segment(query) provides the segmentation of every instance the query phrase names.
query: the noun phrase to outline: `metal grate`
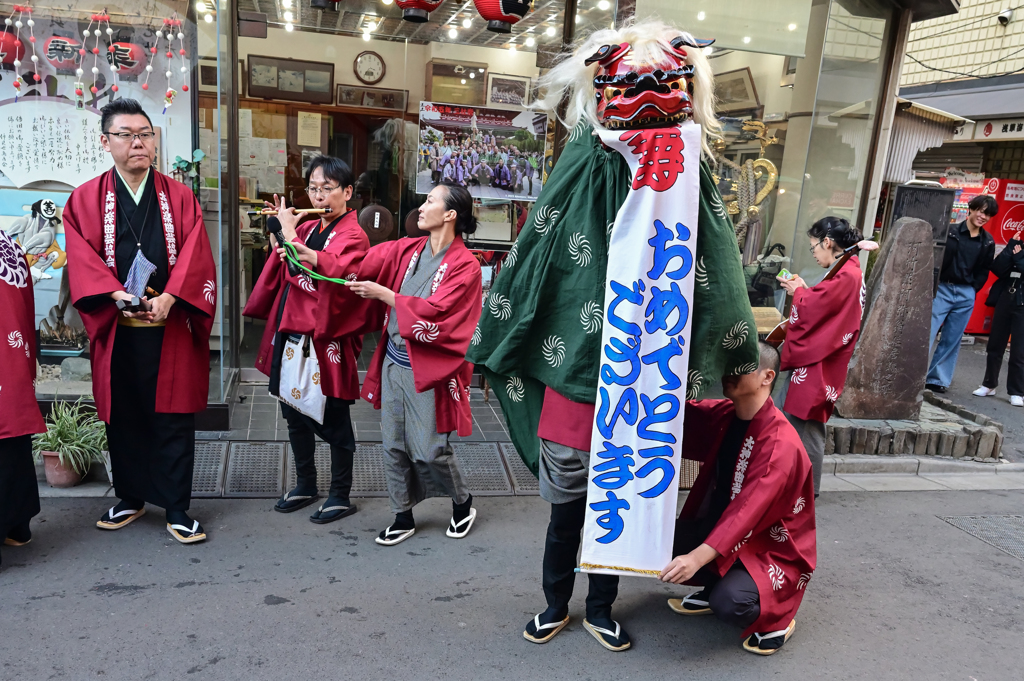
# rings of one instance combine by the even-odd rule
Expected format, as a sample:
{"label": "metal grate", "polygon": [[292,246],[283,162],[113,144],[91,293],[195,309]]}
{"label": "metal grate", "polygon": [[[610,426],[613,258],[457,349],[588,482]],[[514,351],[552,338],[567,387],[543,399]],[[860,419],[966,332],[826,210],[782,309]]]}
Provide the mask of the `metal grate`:
{"label": "metal grate", "polygon": [[384,452],[383,445],[379,443],[358,443],[354,457],[352,497],[387,497],[386,481],[384,471]]}
{"label": "metal grate", "polygon": [[1024,560],[1024,516],[1017,515],[1007,516],[937,516],[942,520],[968,533],[986,543],[1020,560]]}
{"label": "metal grate", "polygon": [[480,496],[493,496],[510,495],[514,492],[496,443],[475,443],[459,442],[452,444],[455,456],[466,483],[472,494]]}
{"label": "metal grate", "polygon": [[[317,442],[314,453],[317,478],[317,485],[319,494],[326,497],[329,492],[331,480],[331,461],[329,444],[324,442]],[[286,478],[285,491],[293,490],[296,485],[297,481],[292,449],[289,444],[286,460]]]}
{"label": "metal grate", "polygon": [[230,497],[275,498],[281,496],[284,477],[285,445],[281,443],[233,442],[230,446],[223,496]]}
{"label": "metal grate", "polygon": [[192,497],[197,498],[221,497],[224,475],[224,470],[227,454],[228,442],[195,442],[195,462],[192,483]]}
{"label": "metal grate", "polygon": [[500,443],[499,448],[507,470],[510,476],[515,495],[520,496],[530,495],[534,496],[539,495],[539,481],[527,467],[515,448],[511,443]]}

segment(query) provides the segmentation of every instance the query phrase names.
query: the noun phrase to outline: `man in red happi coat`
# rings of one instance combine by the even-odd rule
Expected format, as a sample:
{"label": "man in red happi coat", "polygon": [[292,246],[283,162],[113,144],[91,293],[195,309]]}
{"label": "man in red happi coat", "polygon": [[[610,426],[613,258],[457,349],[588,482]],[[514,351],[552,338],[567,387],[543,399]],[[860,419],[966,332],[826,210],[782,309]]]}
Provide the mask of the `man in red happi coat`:
{"label": "man in red happi coat", "polygon": [[[340,296],[355,300],[355,296],[339,284],[315,279],[303,270],[286,266],[281,245],[277,244],[278,256],[269,258],[242,314],[267,321],[255,367],[269,377],[269,393],[282,399],[280,409],[288,424],[289,438],[296,469],[296,487],[284,494],[274,507],[277,512],[291,513],[319,499],[315,459],[316,435],[329,444],[331,452],[331,481],[327,500],[310,516],[311,522],[324,525],[358,511],[350,501],[355,441],[349,406],[359,397],[357,360],[362,344],[361,335],[311,340],[320,382],[312,390],[320,389],[324,409],[320,421],[288,404],[290,374],[281,372],[286,343],[301,348],[312,338],[324,287],[335,288]],[[353,172],[342,159],[322,155],[313,158],[306,176],[307,193],[314,208],[331,210],[319,218],[298,223],[303,214],[285,206],[284,198],[275,196],[278,217],[269,217],[282,224],[281,236],[292,243],[302,266],[320,275],[339,280],[355,273],[370,244],[367,236],[358,223],[356,211],[347,205],[354,188]]]}
{"label": "man in red happi coat", "polygon": [[20,245],[0,229],[0,353],[0,366],[4,367],[0,380],[0,543],[19,547],[31,540],[29,520],[40,512],[38,489],[32,455],[32,434],[47,430],[35,398],[36,345],[33,284],[24,252]]}
{"label": "man in red happi coat", "polygon": [[[136,100],[116,99],[101,110],[101,142],[113,159],[115,167],[73,191],[63,212],[67,240],[68,272],[72,302],[79,311],[90,339],[93,391],[98,417],[106,423],[115,492],[120,500],[96,523],[101,529],[118,530],[142,515],[146,501],[165,509],[168,531],[181,543],[193,543],[207,538],[200,524],[188,516],[194,461],[195,413],[206,407],[209,383],[209,339],[215,311],[217,274],[198,202],[189,188],[152,168],[156,138],[150,119]],[[118,310],[117,301],[131,302],[133,295],[146,300],[140,309]]]}
{"label": "man in red happi coat", "polygon": [[797,432],[769,397],[781,363],[777,351],[762,341],[760,367],[751,374],[723,377],[723,391],[727,399],[687,402],[682,457],[699,461],[703,464],[677,522],[674,546],[675,559],[661,572],[662,581],[703,586],[701,590],[682,599],[669,599],[670,608],[682,615],[715,614],[720,619],[743,629],[743,648],[755,654],[772,655],[789,639],[795,628],[795,616],[816,564],[816,538],[811,465]]}

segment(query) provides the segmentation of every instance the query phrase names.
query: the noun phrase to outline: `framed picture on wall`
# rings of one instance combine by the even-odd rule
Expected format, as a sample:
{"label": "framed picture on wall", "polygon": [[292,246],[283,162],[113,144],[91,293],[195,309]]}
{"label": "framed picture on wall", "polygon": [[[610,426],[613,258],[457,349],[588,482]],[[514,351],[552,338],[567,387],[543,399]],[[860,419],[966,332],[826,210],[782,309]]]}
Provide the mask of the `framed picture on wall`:
{"label": "framed picture on wall", "polygon": [[749,66],[735,70],[715,75],[716,94],[718,98],[717,111],[723,113],[754,109],[761,106],[752,78]]}
{"label": "framed picture on wall", "polygon": [[486,103],[487,107],[521,109],[529,104],[531,78],[511,75],[489,73],[487,79],[487,96]]}
{"label": "framed picture on wall", "polygon": [[404,112],[407,106],[408,96],[408,91],[339,84],[338,83],[336,103],[339,106],[384,109]]}
{"label": "framed picture on wall", "polygon": [[334,64],[301,60],[249,55],[247,77],[249,97],[269,99],[279,99],[309,103],[332,104],[334,100],[333,94],[334,76]]}
{"label": "framed picture on wall", "polygon": [[[216,59],[210,58],[200,58],[197,62],[198,75],[197,80],[197,91],[216,94],[219,90],[218,77],[218,64]],[[238,80],[239,96],[244,96],[246,80],[244,60],[239,59],[238,64]]]}

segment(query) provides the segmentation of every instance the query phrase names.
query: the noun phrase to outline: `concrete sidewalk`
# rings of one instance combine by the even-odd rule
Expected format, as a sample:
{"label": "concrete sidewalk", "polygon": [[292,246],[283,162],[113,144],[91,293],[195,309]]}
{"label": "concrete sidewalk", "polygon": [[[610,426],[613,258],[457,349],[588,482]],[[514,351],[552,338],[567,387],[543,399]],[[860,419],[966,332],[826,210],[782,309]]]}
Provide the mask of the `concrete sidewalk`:
{"label": "concrete sidewalk", "polygon": [[105,499],[47,499],[34,525],[35,541],[20,550],[4,546],[0,585],[0,679],[220,679],[227,680],[332,679],[503,680],[622,679],[808,679],[979,680],[1019,678],[1024,662],[1021,646],[1024,563],[943,520],[940,516],[1011,516],[1021,513],[1024,492],[944,492],[886,494],[828,493],[817,503],[818,568],[809,584],[792,641],[774,657],[760,658],[741,651],[739,632],[711,618],[683,618],[669,611],[664,600],[690,590],[640,578],[623,578],[615,614],[634,638],[634,650],[617,654],[603,650],[581,626],[586,577],[578,576],[570,626],[545,646],[524,641],[521,627],[544,606],[539,577],[548,506],[536,497],[478,499],[479,521],[465,541],[444,537],[450,502],[434,499],[416,508],[417,535],[395,548],[379,547],[371,539],[391,518],[385,499],[362,500],[359,514],[327,526],[312,525],[303,514],[277,515],[267,500],[197,500],[192,507],[211,536],[207,543],[185,548],[172,540],[157,509],[120,532],[102,532],[91,525],[107,506]]}

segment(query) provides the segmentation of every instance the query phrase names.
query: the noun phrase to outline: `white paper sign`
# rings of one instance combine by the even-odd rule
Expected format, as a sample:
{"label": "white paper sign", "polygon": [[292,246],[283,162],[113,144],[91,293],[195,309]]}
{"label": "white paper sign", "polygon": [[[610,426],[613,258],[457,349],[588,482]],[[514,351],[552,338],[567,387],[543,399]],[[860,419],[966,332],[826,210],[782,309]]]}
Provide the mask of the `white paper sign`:
{"label": "white paper sign", "polygon": [[0,170],[19,188],[37,181],[57,181],[76,187],[109,169],[112,165],[111,157],[102,149],[100,141],[100,116],[97,111],[88,109],[78,110],[73,102],[63,99],[39,97],[12,102],[0,106]]}
{"label": "white paper sign", "polygon": [[616,216],[610,240],[606,283],[601,365],[592,436],[586,517],[580,566],[582,571],[655,577],[671,559],[675,520],[690,341],[699,194],[700,127],[691,121],[676,128],[623,131],[599,130],[603,143],[624,155],[633,175],[632,188]]}
{"label": "white paper sign", "polygon": [[238,132],[240,138],[245,138],[252,137],[252,110],[240,108],[238,112]]}
{"label": "white paper sign", "polygon": [[298,112],[297,123],[297,146],[320,147],[321,143],[321,114],[317,113],[303,112]]}

